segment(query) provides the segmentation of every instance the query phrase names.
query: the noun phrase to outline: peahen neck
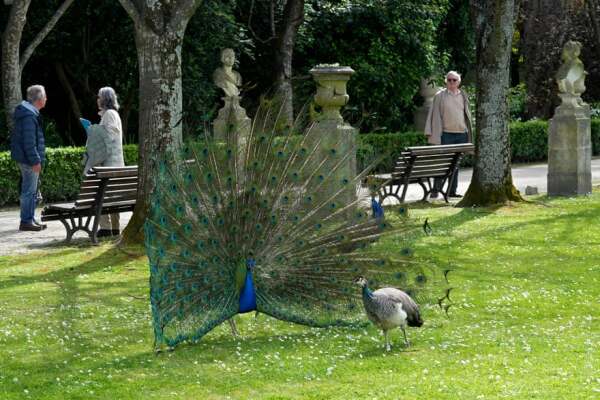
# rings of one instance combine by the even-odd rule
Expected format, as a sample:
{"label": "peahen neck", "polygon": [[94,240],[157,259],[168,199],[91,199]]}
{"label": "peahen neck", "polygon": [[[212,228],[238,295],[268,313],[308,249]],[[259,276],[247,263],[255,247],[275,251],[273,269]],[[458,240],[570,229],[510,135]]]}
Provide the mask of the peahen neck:
{"label": "peahen neck", "polygon": [[366,284],[362,289],[362,294],[363,298],[368,298],[368,299],[372,298],[372,292],[368,287]]}

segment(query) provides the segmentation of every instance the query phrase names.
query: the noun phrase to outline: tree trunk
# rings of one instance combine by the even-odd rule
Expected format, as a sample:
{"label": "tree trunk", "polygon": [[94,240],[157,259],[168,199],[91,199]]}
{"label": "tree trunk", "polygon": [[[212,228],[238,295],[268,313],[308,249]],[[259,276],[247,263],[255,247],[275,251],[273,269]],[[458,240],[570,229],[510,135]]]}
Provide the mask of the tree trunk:
{"label": "tree trunk", "polygon": [[509,71],[512,39],[514,27],[515,7],[515,0],[471,0],[473,10],[477,39],[477,104],[476,117],[477,127],[475,163],[472,180],[468,190],[459,206],[484,206],[522,200],[521,196],[513,185],[511,176],[508,101],[507,96],[509,85]]}
{"label": "tree trunk", "polygon": [[586,5],[589,19],[593,28],[594,35],[594,39],[596,46],[597,51],[600,51],[600,23],[597,10],[598,6],[598,0],[585,0]]}
{"label": "tree trunk", "polygon": [[304,19],[304,0],[288,0],[285,4],[282,27],[278,36],[275,54],[274,69],[275,92],[276,96],[281,102],[283,109],[282,115],[287,126],[292,126],[294,118],[293,103],[292,72],[292,65],[294,46],[298,30]]}
{"label": "tree trunk", "polygon": [[181,0],[177,2],[164,2],[152,0],[133,2],[129,0],[119,0],[134,22],[139,74],[139,176],[138,191],[135,211],[123,234],[123,243],[138,243],[143,237],[143,224],[150,209],[150,196],[155,187],[155,179],[157,175],[159,161],[170,158],[182,145],[182,83],[181,52],[185,30],[188,22],[200,3],[200,0]]}
{"label": "tree trunk", "polygon": [[[77,122],[76,127],[78,124],[80,128],[79,131],[83,131],[84,129],[79,122],[79,118],[82,116],[80,107],[78,101],[77,96],[70,83],[65,72],[64,65],[56,61],[54,64],[58,79],[68,96],[72,118],[73,120]],[[72,135],[65,134],[67,135],[61,135],[63,138],[65,144],[69,143],[70,145],[74,145]],[[69,123],[69,127],[73,124]],[[85,131],[80,133],[85,134]]]}
{"label": "tree trunk", "polygon": [[9,131],[12,131],[13,126],[12,115],[14,108],[22,99],[21,86],[21,80],[22,72],[29,59],[37,47],[45,38],[73,2],[75,0],[65,0],[41,30],[37,34],[28,46],[23,50],[22,55],[20,51],[22,34],[26,21],[27,12],[31,4],[31,0],[21,0],[5,4],[12,4],[10,10],[5,30],[2,36],[2,70],[3,102]]}
{"label": "tree trunk", "polygon": [[3,94],[3,102],[7,125],[11,132],[13,127],[12,113],[17,104],[21,101],[22,97],[21,88],[21,67],[19,63],[22,32],[26,22],[26,16],[31,0],[18,1],[11,6],[6,26],[2,36],[2,61],[1,70]]}

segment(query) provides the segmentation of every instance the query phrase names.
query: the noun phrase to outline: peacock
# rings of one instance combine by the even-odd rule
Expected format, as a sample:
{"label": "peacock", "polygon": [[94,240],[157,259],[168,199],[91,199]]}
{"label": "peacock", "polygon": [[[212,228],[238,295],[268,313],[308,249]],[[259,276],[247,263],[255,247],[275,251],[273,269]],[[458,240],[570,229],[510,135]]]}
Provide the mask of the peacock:
{"label": "peacock", "polygon": [[151,197],[151,209],[145,225],[145,242],[150,272],[150,296],[156,350],[171,348],[182,342],[196,342],[218,325],[241,313],[256,311],[285,321],[317,327],[359,325],[365,322],[361,312],[361,299],[353,280],[360,275],[368,275],[374,284],[388,284],[418,293],[428,293],[439,288],[436,269],[412,261],[410,248],[400,246],[393,250],[383,250],[377,242],[384,236],[401,237],[419,225],[409,218],[400,218],[392,226],[379,209],[375,218],[369,211],[369,203],[360,195],[361,185],[372,165],[354,175],[345,175],[344,167],[356,152],[356,145],[343,147],[339,140],[325,137],[315,129],[315,123],[298,119],[292,127],[281,127],[279,111],[267,109],[258,112],[246,137],[230,134],[226,141],[214,141],[208,134],[185,145],[177,157],[161,160],[154,190]]}
{"label": "peacock", "polygon": [[405,345],[409,347],[409,342],[406,336],[406,326],[415,327],[421,327],[423,323],[420,312],[419,307],[411,297],[403,291],[392,287],[387,287],[372,291],[368,286],[368,281],[364,276],[359,276],[354,280],[362,289],[362,297],[366,313],[369,319],[384,332],[385,340],[385,347],[387,351],[391,351],[391,345],[388,334],[389,330],[400,327],[404,336]]}

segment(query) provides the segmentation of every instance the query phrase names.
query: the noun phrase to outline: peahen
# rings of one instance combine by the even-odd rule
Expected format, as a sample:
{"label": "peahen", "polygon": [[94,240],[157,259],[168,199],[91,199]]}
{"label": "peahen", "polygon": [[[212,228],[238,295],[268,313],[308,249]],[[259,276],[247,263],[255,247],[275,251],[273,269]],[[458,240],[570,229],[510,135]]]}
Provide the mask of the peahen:
{"label": "peahen", "polygon": [[406,334],[406,326],[415,327],[421,327],[423,324],[418,306],[415,302],[408,294],[401,290],[390,287],[381,288],[372,292],[368,286],[368,280],[364,277],[360,276],[354,280],[362,289],[362,297],[365,310],[369,320],[383,331],[385,338],[385,349],[390,352],[391,346],[389,339],[388,331],[395,328],[400,327],[403,333],[406,347],[409,343]]}
{"label": "peahen", "polygon": [[356,292],[353,280],[358,275],[367,275],[378,282],[417,290],[431,287],[435,277],[434,270],[406,260],[411,250],[400,248],[386,253],[375,244],[383,235],[393,235],[413,229],[417,224],[405,217],[392,227],[380,216],[373,218],[364,199],[356,195],[367,172],[346,177],[343,167],[356,155],[356,146],[343,147],[340,140],[317,133],[312,123],[298,124],[284,132],[277,124],[278,115],[265,110],[256,117],[248,137],[239,140],[234,134],[225,142],[214,142],[208,137],[185,146],[179,158],[161,161],[155,189],[151,199],[151,210],[145,226],[146,245],[150,271],[150,295],[156,350],[174,346],[184,341],[195,342],[215,327],[239,313],[257,311],[282,320],[313,326],[351,325],[363,323],[360,310],[361,297]]}

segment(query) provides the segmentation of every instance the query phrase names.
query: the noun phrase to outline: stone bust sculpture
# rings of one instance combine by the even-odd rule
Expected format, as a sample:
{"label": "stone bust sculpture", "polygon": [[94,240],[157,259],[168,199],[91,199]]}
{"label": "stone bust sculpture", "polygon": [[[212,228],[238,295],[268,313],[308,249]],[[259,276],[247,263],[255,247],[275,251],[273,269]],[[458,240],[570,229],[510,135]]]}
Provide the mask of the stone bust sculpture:
{"label": "stone bust sculpture", "polygon": [[226,97],[238,97],[240,92],[239,88],[242,83],[241,75],[236,71],[232,69],[235,62],[235,54],[233,50],[229,48],[221,50],[221,58],[222,66],[216,69],[213,74],[213,80],[216,85],[224,91]]}
{"label": "stone bust sculpture", "polygon": [[588,73],[584,71],[584,66],[582,62],[579,58],[581,48],[581,44],[576,41],[568,41],[563,48],[562,57],[563,62],[558,71],[556,77],[560,93],[578,97],[585,91],[585,77]]}

